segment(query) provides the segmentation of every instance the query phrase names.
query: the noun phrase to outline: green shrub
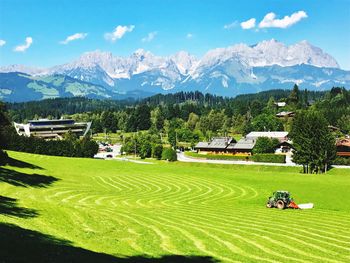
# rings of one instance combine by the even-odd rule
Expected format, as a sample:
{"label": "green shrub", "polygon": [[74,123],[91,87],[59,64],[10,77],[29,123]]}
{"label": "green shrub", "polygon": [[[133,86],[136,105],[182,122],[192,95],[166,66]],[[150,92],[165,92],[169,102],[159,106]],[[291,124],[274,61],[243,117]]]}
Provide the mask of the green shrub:
{"label": "green shrub", "polygon": [[276,147],[279,143],[278,139],[274,138],[273,139],[266,137],[258,137],[256,141],[256,143],[253,149],[253,153],[256,154],[270,153],[274,153]]}
{"label": "green shrub", "polygon": [[255,162],[259,162],[274,163],[285,163],[286,157],[285,155],[275,154],[256,154],[252,156],[252,160]]}
{"label": "green shrub", "polygon": [[285,155],[271,154],[257,154],[250,156],[238,155],[234,155],[206,154],[202,154],[191,152],[186,152],[185,155],[191,157],[208,159],[209,160],[238,160],[251,161],[258,162],[279,163],[285,163]]}
{"label": "green shrub", "polygon": [[162,157],[163,148],[162,144],[154,144],[152,147],[152,157],[158,159],[159,161]]}
{"label": "green shrub", "polygon": [[176,151],[170,148],[164,148],[162,152],[162,158],[163,160],[167,160],[171,162],[173,161],[177,161],[177,158]]}
{"label": "green shrub", "polygon": [[151,143],[147,141],[143,141],[141,145],[140,154],[141,159],[143,159],[151,157],[152,152],[152,148]]}

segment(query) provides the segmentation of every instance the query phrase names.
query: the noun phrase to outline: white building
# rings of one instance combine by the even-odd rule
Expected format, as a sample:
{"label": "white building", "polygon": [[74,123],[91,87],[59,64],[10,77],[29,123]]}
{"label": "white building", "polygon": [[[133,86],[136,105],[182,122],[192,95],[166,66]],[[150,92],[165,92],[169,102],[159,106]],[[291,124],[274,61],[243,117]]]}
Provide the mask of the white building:
{"label": "white building", "polygon": [[275,138],[282,142],[288,141],[288,132],[282,131],[270,131],[268,132],[251,132],[245,136],[247,139],[251,139],[255,140],[260,137],[267,137],[273,139],[271,138]]}
{"label": "white building", "polygon": [[26,124],[14,123],[14,127],[19,135],[28,136],[26,137],[32,136],[39,137],[45,139],[62,139],[62,136],[70,131],[78,136],[85,136],[88,132],[91,126],[91,122],[81,122],[77,123],[73,120],[67,119],[57,119],[53,120],[43,119],[38,120],[31,120]]}

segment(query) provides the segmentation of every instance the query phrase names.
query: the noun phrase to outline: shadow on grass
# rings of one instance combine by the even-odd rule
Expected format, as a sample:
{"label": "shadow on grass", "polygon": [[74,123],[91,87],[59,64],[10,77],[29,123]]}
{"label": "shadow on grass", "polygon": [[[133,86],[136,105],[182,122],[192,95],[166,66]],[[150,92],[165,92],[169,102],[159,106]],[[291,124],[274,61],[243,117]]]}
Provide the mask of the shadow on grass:
{"label": "shadow on grass", "polygon": [[117,257],[110,255],[91,251],[81,248],[72,246],[71,242],[64,240],[58,239],[52,236],[42,234],[38,232],[26,229],[10,224],[0,223],[0,245],[1,251],[0,262],[4,263],[21,262],[34,262],[38,263],[43,262],[57,263],[62,262],[79,262],[90,263],[88,262],[99,263],[156,263],[208,263],[219,262],[212,257],[200,256],[192,256],[166,255],[159,258],[150,258],[145,256]]}
{"label": "shadow on grass", "polygon": [[43,168],[39,166],[32,164],[19,160],[9,157],[8,157],[6,161],[7,165],[20,168],[24,168],[37,169],[43,170]]}
{"label": "shadow on grass", "polygon": [[[33,209],[24,208],[17,206],[17,199],[1,196],[0,197],[0,214],[24,218],[28,218],[37,216],[39,214]],[[1,258],[0,261],[1,263]]]}
{"label": "shadow on grass", "polygon": [[2,167],[0,167],[0,182],[5,182],[15,186],[28,187],[28,186],[35,187],[47,187],[58,180],[57,178],[50,176],[43,175],[39,174],[28,174],[16,171]]}

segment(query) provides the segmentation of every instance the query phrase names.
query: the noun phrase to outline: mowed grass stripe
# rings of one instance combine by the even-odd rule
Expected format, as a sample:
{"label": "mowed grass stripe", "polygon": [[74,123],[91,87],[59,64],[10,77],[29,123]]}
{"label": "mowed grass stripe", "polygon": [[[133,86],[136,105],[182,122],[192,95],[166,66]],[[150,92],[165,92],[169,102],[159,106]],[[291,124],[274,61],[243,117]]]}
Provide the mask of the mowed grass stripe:
{"label": "mowed grass stripe", "polygon": [[[281,231],[276,232],[273,227],[266,227],[265,225],[263,229],[256,227],[251,224],[246,224],[238,222],[235,222],[234,226],[223,223],[218,220],[214,226],[204,221],[209,221],[204,217],[193,215],[185,217],[187,219],[179,218],[178,217],[179,221],[185,220],[203,228],[206,228],[221,231],[225,231],[225,233],[229,234],[233,232],[242,232],[244,235],[253,233],[257,238],[263,238],[276,245],[284,247],[289,250],[307,257],[309,255],[303,250],[295,248],[299,245],[301,249],[305,247],[310,247],[325,253],[328,257],[328,254],[334,255],[338,255],[340,254],[333,251],[334,247],[341,248],[346,254],[349,250],[349,248],[340,246],[327,242],[323,242],[316,239],[312,239],[311,242],[305,242],[305,238],[306,239],[310,238],[308,236],[292,233],[285,234]],[[332,247],[330,248],[326,248],[315,244],[319,242]],[[274,238],[267,237],[266,234],[272,235]],[[254,224],[259,224],[263,225],[263,222],[258,222]],[[187,216],[191,211],[186,211]],[[282,242],[279,240],[284,240],[287,242]],[[206,215],[207,217],[211,217],[211,215]],[[177,216],[171,215],[172,218]],[[289,244],[293,244],[293,246],[287,245]],[[319,257],[316,258],[320,259]]]}

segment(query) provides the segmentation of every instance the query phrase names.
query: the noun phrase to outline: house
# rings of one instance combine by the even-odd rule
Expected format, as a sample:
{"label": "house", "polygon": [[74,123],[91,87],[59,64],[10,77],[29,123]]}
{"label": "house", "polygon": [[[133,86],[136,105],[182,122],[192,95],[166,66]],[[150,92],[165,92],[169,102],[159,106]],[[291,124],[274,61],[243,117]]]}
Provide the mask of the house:
{"label": "house", "polygon": [[232,146],[236,143],[235,139],[231,137],[215,137],[209,142],[199,142],[194,148],[199,152],[208,152],[217,154],[220,153],[228,153],[233,152]]}
{"label": "house", "polygon": [[76,122],[70,119],[56,119],[52,120],[44,119],[38,120],[31,120],[26,124],[14,123],[14,126],[18,134],[29,137],[32,136],[41,138],[46,139],[62,139],[62,136],[70,131],[78,136],[85,136],[88,132],[91,126],[91,122]]}
{"label": "house", "polygon": [[295,112],[289,111],[283,111],[278,113],[277,112],[276,117],[281,118],[291,118],[295,116]]}
{"label": "house", "polygon": [[336,142],[337,156],[350,157],[350,139],[346,138],[342,138],[344,139],[338,139]]}
{"label": "house", "polygon": [[277,145],[275,149],[275,152],[276,154],[280,154],[291,153],[291,152],[293,148],[292,142],[288,140],[289,141],[284,141]]}
{"label": "house", "polygon": [[248,134],[237,142],[233,138],[229,137],[218,137],[214,138],[209,142],[199,142],[194,148],[199,152],[211,153],[220,154],[244,154],[251,155],[257,139],[260,137],[277,138],[280,142],[279,148],[281,148],[280,152],[288,152],[292,149],[289,141],[288,143],[288,132],[273,131],[271,132],[252,132]]}

